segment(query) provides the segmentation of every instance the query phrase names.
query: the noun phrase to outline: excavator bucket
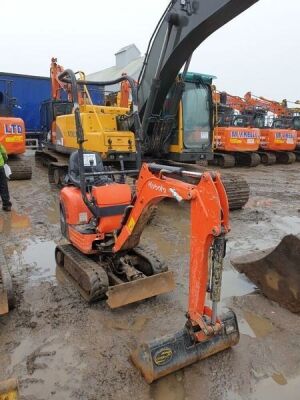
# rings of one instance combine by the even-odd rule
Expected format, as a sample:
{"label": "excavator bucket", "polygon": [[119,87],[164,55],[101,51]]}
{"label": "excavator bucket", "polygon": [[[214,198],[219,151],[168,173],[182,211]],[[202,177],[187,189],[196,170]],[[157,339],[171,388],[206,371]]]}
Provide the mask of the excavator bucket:
{"label": "excavator bucket", "polygon": [[8,379],[8,380],[0,382],[0,400],[19,400],[19,396],[18,383],[16,379]]}
{"label": "excavator bucket", "polygon": [[272,300],[277,302],[282,306],[295,313],[300,313],[300,236],[290,235],[286,235],[276,247],[269,249],[242,256],[231,260],[232,265],[240,272],[245,274],[249,279],[255,283],[265,296]]}
{"label": "excavator bucket", "polygon": [[121,284],[114,286],[110,286],[106,294],[107,296],[107,302],[110,308],[115,308],[119,307],[135,302],[148,298],[172,291],[175,287],[175,284],[173,272],[167,271],[140,279],[126,283]]}
{"label": "excavator bucket", "polygon": [[5,258],[2,249],[0,249],[0,315],[2,315],[8,313],[10,309],[14,308],[14,296],[12,287],[12,283],[9,271],[8,271]]}
{"label": "excavator bucket", "polygon": [[174,334],[149,342],[140,344],[131,354],[131,359],[133,363],[141,372],[147,382],[150,383],[160,378],[219,352],[229,348],[238,343],[239,339],[239,333],[237,321],[235,314],[231,311],[219,317],[223,327],[219,333],[210,337],[206,340],[199,342],[195,342],[188,328],[186,327]]}

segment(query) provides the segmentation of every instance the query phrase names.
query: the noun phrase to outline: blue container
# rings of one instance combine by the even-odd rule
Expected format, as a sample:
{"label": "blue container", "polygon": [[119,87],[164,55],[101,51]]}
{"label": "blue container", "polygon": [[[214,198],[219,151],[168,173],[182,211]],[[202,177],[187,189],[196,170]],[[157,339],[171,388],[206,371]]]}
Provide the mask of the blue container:
{"label": "blue container", "polygon": [[36,133],[40,132],[40,105],[43,100],[49,98],[50,90],[50,79],[46,77],[33,76],[0,72],[0,92],[5,92],[10,81],[11,85],[10,93],[14,99],[14,104],[12,107],[13,116],[22,118],[25,124],[26,132],[31,133]]}
{"label": "blue container", "polygon": [[[8,104],[13,116],[21,118],[24,120],[26,131],[29,137],[33,137],[36,133],[38,136],[42,132],[40,111],[42,102],[49,99],[51,95],[51,87],[50,78],[46,77],[0,72],[0,99],[8,100]],[[103,104],[104,100],[104,89],[94,86],[89,86],[91,98],[94,104]],[[62,99],[66,99],[66,96],[62,96]]]}

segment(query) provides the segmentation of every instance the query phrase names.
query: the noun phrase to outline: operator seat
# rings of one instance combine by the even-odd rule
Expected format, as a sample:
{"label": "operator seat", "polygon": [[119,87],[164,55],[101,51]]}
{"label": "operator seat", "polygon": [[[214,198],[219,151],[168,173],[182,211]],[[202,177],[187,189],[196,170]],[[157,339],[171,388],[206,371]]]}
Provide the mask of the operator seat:
{"label": "operator seat", "polygon": [[[68,173],[66,177],[66,182],[80,188],[79,160],[79,151],[74,151],[69,158]],[[102,160],[99,154],[92,152],[84,151],[84,173],[95,172],[104,172],[105,170]],[[87,188],[93,186],[102,186],[113,182],[113,180],[106,175],[100,176],[91,176],[85,177],[86,185]]]}

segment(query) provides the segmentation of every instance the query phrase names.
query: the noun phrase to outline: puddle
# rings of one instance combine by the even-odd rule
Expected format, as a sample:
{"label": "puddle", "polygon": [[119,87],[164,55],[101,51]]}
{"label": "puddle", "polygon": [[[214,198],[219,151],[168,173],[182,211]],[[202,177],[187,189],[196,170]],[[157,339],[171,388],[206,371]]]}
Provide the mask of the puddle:
{"label": "puddle", "polygon": [[275,216],[272,221],[273,226],[286,234],[292,234],[296,235],[300,233],[300,218],[296,216],[289,216],[281,217]]}
{"label": "puddle", "polygon": [[152,400],[183,400],[186,398],[185,394],[184,383],[184,379],[183,370],[177,372],[160,379],[152,384],[150,388],[150,394]]}
{"label": "puddle", "polygon": [[24,214],[20,214],[13,210],[9,213],[4,216],[5,215],[0,215],[0,233],[3,234],[8,234],[12,231],[18,231],[27,229],[31,227],[31,222],[29,216]]}
{"label": "puddle", "polygon": [[249,311],[244,311],[243,313],[245,320],[256,337],[261,338],[265,337],[270,334],[273,330],[273,326],[271,322],[268,320]]}
{"label": "puddle", "polygon": [[56,266],[55,257],[55,251],[56,243],[53,241],[46,241],[42,242],[40,241],[34,242],[32,240],[22,254],[23,262],[30,265],[34,266],[34,270],[30,272],[30,280],[33,282],[42,279],[49,278],[53,279],[55,276],[55,270]]}
{"label": "puddle", "polygon": [[255,390],[250,400],[260,400],[264,399],[281,400],[296,400],[300,398],[299,391],[300,393],[300,377],[293,378],[288,380],[281,374],[273,374],[273,376],[269,378],[265,379],[261,381],[256,385]]}
{"label": "puddle", "polygon": [[237,296],[237,297],[246,295],[251,293],[255,291],[256,287],[242,274],[232,269],[233,270],[226,270],[223,272],[222,281],[221,297],[221,301],[226,299],[230,297]]}
{"label": "puddle", "polygon": [[282,385],[286,385],[287,383],[287,381],[284,375],[280,373],[274,373],[272,376],[272,378],[277,384]]}

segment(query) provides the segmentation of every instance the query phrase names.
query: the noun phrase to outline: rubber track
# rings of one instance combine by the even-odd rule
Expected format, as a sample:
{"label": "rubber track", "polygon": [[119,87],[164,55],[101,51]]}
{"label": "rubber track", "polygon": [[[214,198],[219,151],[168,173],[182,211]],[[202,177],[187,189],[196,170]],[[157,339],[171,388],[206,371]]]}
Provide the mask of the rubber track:
{"label": "rubber track", "polygon": [[17,158],[19,159],[9,159],[8,161],[8,165],[10,166],[12,173],[11,177],[10,175],[10,180],[30,180],[32,177],[32,167],[29,161],[26,160],[22,158]]}
{"label": "rubber track", "polygon": [[77,283],[81,289],[85,294],[86,299],[91,302],[104,298],[109,286],[108,278],[106,272],[99,264],[83,254],[70,244],[57,246],[56,251],[61,251],[64,255],[64,261],[62,267],[66,270]]}
{"label": "rubber track", "polygon": [[168,268],[163,261],[160,260],[155,252],[151,249],[145,246],[143,246],[139,245],[133,249],[134,252],[139,255],[147,259],[148,261],[151,265],[152,266],[153,274],[157,274],[168,271]]}

